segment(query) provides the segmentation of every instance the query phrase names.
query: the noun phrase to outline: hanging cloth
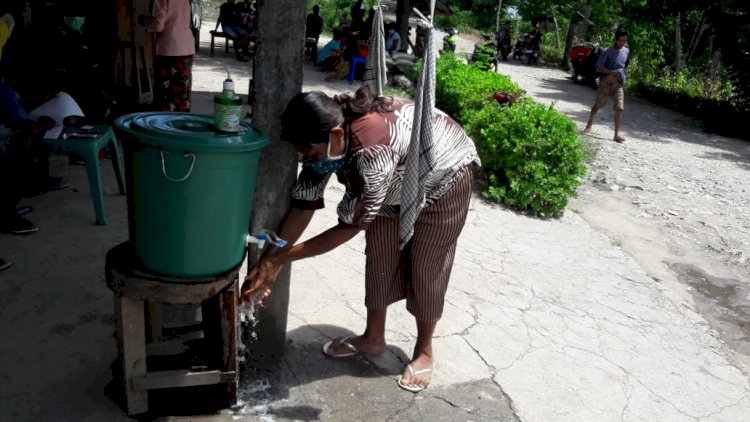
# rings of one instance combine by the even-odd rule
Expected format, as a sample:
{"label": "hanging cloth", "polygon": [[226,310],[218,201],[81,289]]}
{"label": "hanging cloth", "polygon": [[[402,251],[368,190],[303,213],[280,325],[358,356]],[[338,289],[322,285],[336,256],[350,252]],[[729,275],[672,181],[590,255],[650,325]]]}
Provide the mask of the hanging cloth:
{"label": "hanging cloth", "polygon": [[410,143],[406,160],[402,187],[400,213],[399,241],[401,250],[407,245],[414,232],[414,225],[425,203],[425,183],[433,172],[437,164],[437,156],[434,141],[433,125],[435,104],[435,63],[434,30],[431,19],[434,14],[435,0],[431,0],[430,21],[415,9],[416,13],[422,18],[421,24],[427,27],[427,32],[425,40],[425,53],[416,91],[414,117]]}
{"label": "hanging cloth", "polygon": [[379,0],[373,20],[373,25],[371,31],[371,42],[365,67],[366,69],[364,79],[364,84],[370,87],[373,92],[379,96],[383,96],[383,88],[387,83],[387,75],[385,41],[385,33],[384,29],[382,8]]}

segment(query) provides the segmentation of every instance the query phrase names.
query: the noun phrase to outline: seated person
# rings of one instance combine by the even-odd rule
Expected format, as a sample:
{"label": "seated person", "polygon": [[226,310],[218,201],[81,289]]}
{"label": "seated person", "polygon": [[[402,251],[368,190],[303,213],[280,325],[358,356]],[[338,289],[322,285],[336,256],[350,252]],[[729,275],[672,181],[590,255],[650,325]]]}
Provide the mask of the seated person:
{"label": "seated person", "polygon": [[324,72],[329,72],[335,70],[342,58],[345,41],[346,38],[342,30],[334,30],[333,39],[326,44],[318,53],[316,65]]}
{"label": "seated person", "polygon": [[42,138],[47,130],[51,129],[55,126],[55,122],[47,116],[40,116],[35,122],[20,104],[20,98],[16,92],[5,83],[0,82],[0,125],[10,132],[10,136],[4,149],[4,153],[0,153],[0,232],[8,234],[29,234],[39,230],[32,222],[17,214],[16,208],[23,196],[33,192],[38,193],[42,184],[47,182],[48,169],[47,154],[42,143]]}
{"label": "seated person", "polygon": [[248,59],[249,36],[247,31],[242,25],[241,8],[236,5],[234,0],[227,0],[227,2],[221,5],[215,29],[216,31],[221,24],[222,31],[233,40],[233,45],[237,60],[246,62]]}
{"label": "seated person", "polygon": [[391,55],[400,51],[401,47],[401,37],[397,30],[397,25],[394,23],[390,23],[386,26],[387,36],[386,45],[386,49],[389,53]]}

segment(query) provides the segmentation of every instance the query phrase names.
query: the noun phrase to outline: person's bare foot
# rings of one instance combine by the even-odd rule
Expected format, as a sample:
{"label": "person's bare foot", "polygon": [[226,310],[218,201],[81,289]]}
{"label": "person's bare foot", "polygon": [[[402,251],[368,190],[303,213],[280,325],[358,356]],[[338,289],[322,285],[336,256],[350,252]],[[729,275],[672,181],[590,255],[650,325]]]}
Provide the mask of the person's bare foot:
{"label": "person's bare foot", "polygon": [[583,131],[583,133],[587,134],[591,134],[592,132],[592,127],[590,126],[586,126]]}
{"label": "person's bare foot", "polygon": [[409,387],[410,391],[424,389],[430,384],[432,377],[432,370],[434,363],[433,357],[425,354],[420,354],[419,356],[415,357],[405,369],[399,382],[402,387]]}
{"label": "person's bare foot", "polygon": [[363,336],[357,336],[355,337],[340,337],[334,340],[328,349],[327,354],[332,357],[336,357],[340,355],[350,354],[354,351],[341,340],[343,340],[355,348],[358,354],[373,355],[382,355],[386,350],[386,344],[384,338],[377,339],[377,338],[370,339]]}
{"label": "person's bare foot", "polygon": [[622,138],[624,137],[617,135],[619,136],[615,136],[614,139],[615,142],[621,143],[625,142],[625,138]]}

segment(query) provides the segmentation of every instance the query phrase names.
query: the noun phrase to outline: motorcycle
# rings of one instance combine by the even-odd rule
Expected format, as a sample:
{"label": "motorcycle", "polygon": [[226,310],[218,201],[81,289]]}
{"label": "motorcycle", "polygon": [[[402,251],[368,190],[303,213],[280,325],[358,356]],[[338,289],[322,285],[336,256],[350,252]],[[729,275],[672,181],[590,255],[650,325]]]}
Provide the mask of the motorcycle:
{"label": "motorcycle", "polygon": [[596,63],[599,57],[602,52],[602,48],[596,45],[582,45],[571,48],[570,57],[572,68],[572,73],[571,77],[574,83],[582,83],[597,88],[597,82],[598,74],[596,71]]}
{"label": "motorcycle", "polygon": [[443,47],[442,51],[446,51],[455,52],[456,50],[456,46],[458,38],[457,36],[459,32],[457,28],[452,27],[447,29],[447,34],[443,38]]}
{"label": "motorcycle", "polygon": [[529,32],[524,32],[519,39],[518,39],[514,48],[512,58],[516,60],[525,61],[529,64],[532,64],[537,62],[540,55],[540,37]]}

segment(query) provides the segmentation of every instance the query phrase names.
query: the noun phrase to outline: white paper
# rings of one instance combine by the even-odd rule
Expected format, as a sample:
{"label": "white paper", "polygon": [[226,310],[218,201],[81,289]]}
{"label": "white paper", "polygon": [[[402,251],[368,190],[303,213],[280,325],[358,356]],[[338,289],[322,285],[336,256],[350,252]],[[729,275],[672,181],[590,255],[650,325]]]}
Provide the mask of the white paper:
{"label": "white paper", "polygon": [[75,116],[83,117],[84,113],[74,99],[68,94],[64,92],[59,92],[56,96],[32,111],[29,116],[36,121],[39,117],[44,116],[51,118],[57,125],[45,133],[45,139],[55,139],[59,137],[63,129],[63,121],[66,117]]}

